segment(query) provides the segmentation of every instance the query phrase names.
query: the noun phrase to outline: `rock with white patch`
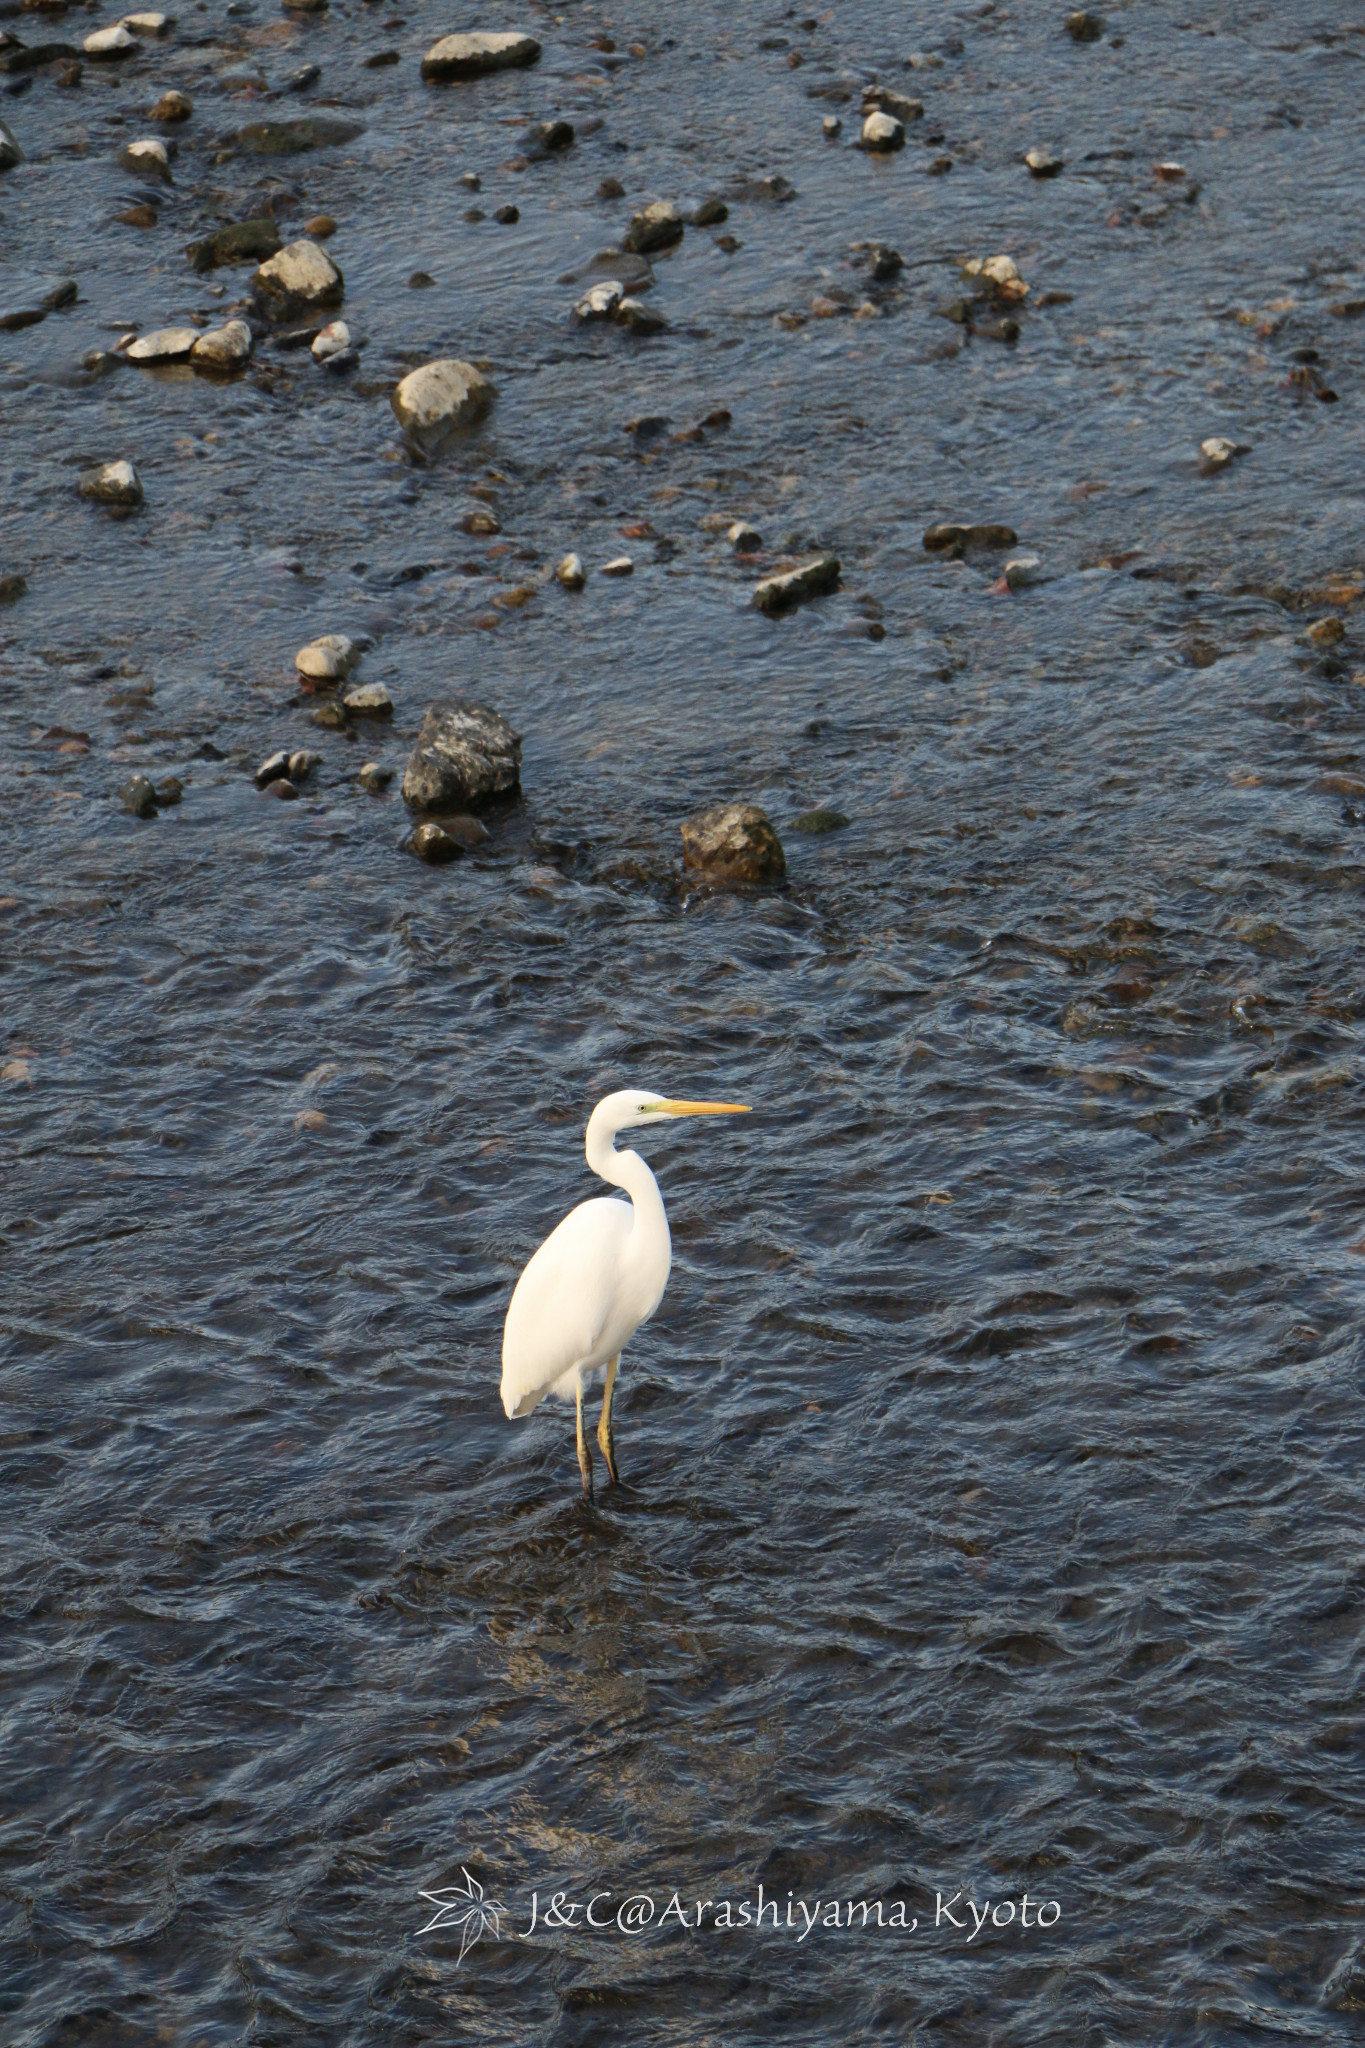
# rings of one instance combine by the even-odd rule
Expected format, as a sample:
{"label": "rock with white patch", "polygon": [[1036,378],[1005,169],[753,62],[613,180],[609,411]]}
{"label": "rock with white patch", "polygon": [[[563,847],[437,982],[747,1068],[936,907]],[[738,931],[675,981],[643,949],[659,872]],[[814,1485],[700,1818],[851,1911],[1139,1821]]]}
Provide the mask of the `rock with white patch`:
{"label": "rock with white patch", "polygon": [[139,176],[163,182],[170,182],[170,153],[165,143],[158,138],[142,138],[127,144],[120,150],[118,160],[120,167]]}
{"label": "rock with white patch", "polygon": [[138,46],[138,40],[123,21],[93,32],[84,38],[82,46],[85,56],[97,59],[115,59],[131,54]]}
{"label": "rock with white patch", "polygon": [[902,149],[905,144],[905,128],[902,121],[880,110],[873,110],[864,120],[861,133],[861,148],[872,153],[889,153]]}
{"label": "rock with white patch", "polygon": [[497,711],[462,700],[447,706],[433,706],[428,710],[401,784],[403,799],[416,810],[445,812],[471,810],[515,794],[519,786],[521,737]]}
{"label": "rock with white patch", "polygon": [[403,378],[392,395],[392,408],[411,445],[421,454],[433,455],[451,434],[482,419],[491,408],[496,394],[493,385],[473,364],[457,359],[440,359],[423,366]]}
{"label": "rock with white patch", "polygon": [[521,68],[535,63],[541,55],[541,44],[532,36],[523,32],[468,32],[448,35],[433,45],[422,60],[421,76],[431,82],[449,82],[476,78],[510,68]]}
{"label": "rock with white patch", "polygon": [[344,277],[325,250],[312,241],[301,240],[286,246],[257,269],[251,284],[257,301],[272,322],[280,322],[341,303],[344,293]]}
{"label": "rock with white patch", "polygon": [[125,459],[99,465],[83,472],[79,484],[79,494],[98,503],[120,509],[131,509],[142,504],[144,497],[142,484],[132,463]]}
{"label": "rock with white patch", "polygon": [[189,356],[200,339],[200,331],[187,325],[155,330],[131,342],[125,351],[128,360],[145,364],[154,364],[179,360]]}
{"label": "rock with white patch", "polygon": [[358,654],[354,643],[347,635],[326,633],[299,650],[294,660],[297,672],[309,680],[325,682],[342,682],[349,674]]}
{"label": "rock with white patch", "polygon": [[198,367],[218,371],[231,371],[241,368],[250,358],[252,350],[252,335],[249,326],[242,320],[231,320],[216,328],[207,330],[198,336],[191,351],[192,360]]}

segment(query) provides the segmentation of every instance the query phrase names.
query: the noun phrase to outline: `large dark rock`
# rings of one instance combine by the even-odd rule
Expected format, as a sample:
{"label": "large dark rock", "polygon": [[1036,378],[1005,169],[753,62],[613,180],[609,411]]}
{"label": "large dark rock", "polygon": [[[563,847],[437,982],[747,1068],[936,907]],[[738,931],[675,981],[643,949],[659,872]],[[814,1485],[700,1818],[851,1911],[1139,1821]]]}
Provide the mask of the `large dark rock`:
{"label": "large dark rock", "polygon": [[467,811],[513,795],[518,789],[522,738],[499,713],[487,708],[459,700],[450,706],[433,706],[428,711],[406,769],[402,787],[403,799],[416,810],[441,812]]}
{"label": "large dark rock", "polygon": [[693,816],[681,826],[685,866],[717,880],[757,883],[781,881],[786,873],[785,856],[778,836],[763,810],[753,804],[729,803]]}
{"label": "large dark rock", "polygon": [[248,124],[228,139],[241,148],[257,154],[275,155],[299,153],[317,148],[339,145],[354,139],[363,132],[365,123],[357,121],[319,115],[284,121],[266,121]]}
{"label": "large dark rock", "polygon": [[195,271],[204,273],[219,265],[253,260],[259,263],[279,253],[283,244],[274,217],[265,216],[223,226],[187,246],[186,252]]}

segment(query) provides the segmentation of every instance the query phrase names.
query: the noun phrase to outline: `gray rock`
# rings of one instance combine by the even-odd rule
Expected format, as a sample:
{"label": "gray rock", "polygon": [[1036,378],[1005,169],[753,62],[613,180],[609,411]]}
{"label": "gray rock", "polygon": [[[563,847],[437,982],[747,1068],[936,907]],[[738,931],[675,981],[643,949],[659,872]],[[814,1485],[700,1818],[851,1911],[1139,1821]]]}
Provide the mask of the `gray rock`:
{"label": "gray rock", "polygon": [[277,751],[260,764],[255,773],[256,786],[263,788],[273,781],[288,777],[290,770],[290,753],[286,748]]}
{"label": "gray rock", "polygon": [[974,546],[990,549],[1000,549],[1018,545],[1018,536],[1014,529],[1005,525],[982,523],[968,525],[945,522],[932,525],[923,535],[923,547],[930,552],[948,553],[956,558],[968,548]]}
{"label": "gray rock", "polygon": [[311,311],[340,304],[344,294],[344,277],[327,253],[316,243],[304,239],[287,246],[259,267],[252,281],[252,291],[271,322],[293,319]]}
{"label": "gray rock", "polygon": [[489,537],[498,535],[502,530],[500,521],[491,508],[485,505],[479,505],[472,508],[462,515],[460,522],[462,531],[474,536]]}
{"label": "gray rock", "polygon": [[358,779],[363,787],[371,794],[382,794],[389,786],[393,779],[393,769],[378,763],[368,762],[360,769]]}
{"label": "gray rock", "polygon": [[195,271],[202,274],[219,265],[251,260],[260,263],[278,254],[283,246],[274,217],[265,216],[223,226],[187,246],[186,253]]}
{"label": "gray rock", "polygon": [[862,110],[865,115],[873,111],[880,111],[907,124],[922,118],[924,113],[923,103],[919,99],[910,97],[881,86],[873,86],[863,89]]}
{"label": "gray rock", "polygon": [[827,139],[836,139],[842,131],[843,123],[839,116],[829,115],[823,118],[822,125],[823,132]]}
{"label": "gray rock", "polygon": [[650,306],[640,299],[628,296],[622,299],[615,312],[614,319],[616,324],[637,335],[648,336],[665,331],[669,324],[665,315],[659,310]]}
{"label": "gray rock", "polygon": [[165,778],[155,785],[155,797],[158,808],[169,808],[179,804],[183,799],[184,787],[179,778],[173,776]]}
{"label": "gray rock", "polygon": [[725,201],[717,196],[705,199],[695,210],[692,219],[695,226],[704,228],[724,223],[729,218],[729,208]]}
{"label": "gray rock", "polygon": [[848,815],[834,809],[818,807],[802,814],[792,821],[792,829],[811,835],[824,835],[847,827],[851,821]]}
{"label": "gray rock", "polygon": [[74,303],[79,295],[75,279],[29,281],[16,280],[8,289],[5,297],[0,298],[0,331],[17,331],[39,323],[52,311]]}
{"label": "gray rock", "polygon": [[411,445],[425,456],[434,454],[451,434],[480,420],[492,406],[496,392],[490,381],[471,364],[457,359],[440,359],[413,371],[400,382],[392,396],[392,408]]}
{"label": "gray rock", "polygon": [[1039,179],[1046,179],[1058,176],[1064,167],[1065,160],[1048,148],[1036,145],[1027,152],[1024,161],[1032,176]]}
{"label": "gray rock", "polygon": [[110,26],[87,35],[82,45],[85,56],[98,59],[112,59],[124,57],[133,53],[138,47],[138,40],[121,21]]}
{"label": "gray rock", "polygon": [[320,67],[315,63],[308,63],[294,70],[283,82],[282,90],[291,93],[299,93],[305,91],[315,83],[321,75]]}
{"label": "gray rock", "polygon": [[103,464],[83,472],[79,484],[80,495],[114,508],[130,509],[142,505],[144,498],[143,488],[134,466],[125,459]]}
{"label": "gray rock", "polygon": [[1236,443],[1226,437],[1218,436],[1207,439],[1200,444],[1200,473],[1207,475],[1215,474],[1228,466],[1243,449]]}
{"label": "gray rock", "polygon": [[644,255],[674,246],[684,237],[683,217],[674,203],[661,201],[652,203],[636,213],[624,238],[625,250]]}
{"label": "gray rock", "polygon": [[718,880],[757,883],[781,881],[786,872],[785,856],[778,836],[763,810],[753,804],[729,803],[692,816],[681,826],[684,866]]}
{"label": "gray rock", "polygon": [[173,124],[189,119],[193,112],[193,103],[189,96],[177,90],[170,90],[163,94],[149,111],[148,118],[161,123]]}
{"label": "gray rock", "polygon": [[30,46],[16,44],[6,47],[0,43],[0,73],[22,75],[62,60],[75,60],[79,55],[73,45],[61,41]]}
{"label": "gray rock", "polygon": [[299,791],[288,776],[275,778],[265,785],[264,793],[276,799],[290,801],[298,799]]}
{"label": "gray rock", "polygon": [[393,714],[394,707],[392,697],[383,684],[354,685],[342,694],[342,703],[348,715],[355,717],[390,718]]}
{"label": "gray rock", "polygon": [[813,597],[827,593],[837,587],[842,567],[837,557],[829,552],[821,552],[801,563],[763,579],[755,587],[753,601],[758,608],[767,614],[779,614]]}
{"label": "gray rock", "polygon": [[1017,591],[1033,587],[1045,580],[1043,564],[1037,554],[1026,554],[1007,561],[1003,572],[1006,584],[1011,591]]}
{"label": "gray rock", "polygon": [[311,342],[311,352],[316,362],[326,362],[352,349],[352,337],[350,329],[344,320],[335,320],[324,326]]}
{"label": "gray rock", "polygon": [[124,351],[129,361],[150,365],[179,360],[189,356],[200,338],[199,330],[193,327],[185,326],[155,330],[132,341]]}
{"label": "gray rock", "polygon": [[268,121],[248,124],[229,139],[239,147],[256,154],[276,155],[302,153],[317,148],[336,146],[352,140],[364,132],[364,122],[317,115],[286,121]]}
{"label": "gray rock", "polygon": [[861,135],[861,148],[872,153],[891,153],[905,146],[905,126],[899,119],[875,109],[864,120]]}
{"label": "gray rock", "polygon": [[571,552],[564,557],[556,567],[555,574],[562,586],[569,590],[576,591],[583,589],[586,582],[586,573],[580,556],[576,553]]}
{"label": "gray rock", "polygon": [[139,176],[162,182],[170,182],[170,153],[166,144],[158,138],[144,138],[133,141],[120,150],[118,160],[120,167]]}
{"label": "gray rock", "polygon": [[24,153],[13,133],[6,123],[0,120],[0,171],[12,169],[24,160]]}
{"label": "gray rock", "polygon": [[173,25],[172,19],[162,13],[149,11],[130,14],[123,17],[122,26],[135,36],[147,40],[155,40],[164,37]]}
{"label": "gray rock", "polygon": [[604,576],[618,578],[633,575],[634,565],[632,559],[626,556],[622,556],[613,559],[602,565],[599,573]]}
{"label": "gray rock", "polygon": [[305,749],[291,752],[288,757],[288,777],[296,786],[306,780],[321,762],[321,756],[315,752]]}
{"label": "gray rock", "polygon": [[134,816],[145,819],[155,816],[157,806],[155,789],[147,776],[134,773],[118,790],[118,799]]}
{"label": "gray rock", "polygon": [[212,371],[231,372],[244,366],[252,353],[252,337],[250,327],[242,320],[232,320],[217,328],[207,330],[198,336],[191,351],[191,359],[198,366]]}
{"label": "gray rock", "polygon": [[430,864],[444,864],[462,856],[464,849],[460,842],[431,820],[416,825],[407,842],[408,850]]}
{"label": "gray rock", "polygon": [[428,711],[406,769],[402,787],[403,798],[413,809],[432,811],[469,810],[515,794],[519,786],[521,737],[498,712],[460,700],[447,707],[433,706]]}
{"label": "gray rock", "polygon": [[1070,14],[1065,21],[1065,29],[1074,41],[1080,43],[1097,41],[1103,36],[1105,24],[1104,18],[1090,12],[1078,10]]}
{"label": "gray rock", "polygon": [[747,522],[741,520],[735,522],[728,528],[726,536],[736,552],[746,554],[759,552],[763,546],[763,540],[759,531]]}
{"label": "gray rock", "polygon": [[541,54],[541,45],[532,35],[516,32],[449,34],[432,46],[422,61],[421,76],[428,81],[445,82],[475,78],[506,69],[524,67],[536,62]]}
{"label": "gray rock", "polygon": [[533,161],[538,161],[572,146],[575,140],[575,131],[571,123],[561,118],[536,123],[521,137],[522,148]]}
{"label": "gray rock", "polygon": [[604,281],[593,286],[572,308],[572,318],[582,324],[612,319],[623,300],[623,287],[620,281],[614,279]]}
{"label": "gray rock", "polygon": [[328,699],[322,703],[310,714],[311,722],[323,729],[345,733],[351,735],[352,729],[343,706],[334,699]]}
{"label": "gray rock", "polygon": [[26,578],[20,573],[15,572],[0,575],[0,606],[16,602],[26,594],[28,588]]}
{"label": "gray rock", "polygon": [[326,683],[344,680],[350,671],[356,656],[354,642],[343,634],[324,634],[298,651],[295,658],[296,671],[309,680]]}

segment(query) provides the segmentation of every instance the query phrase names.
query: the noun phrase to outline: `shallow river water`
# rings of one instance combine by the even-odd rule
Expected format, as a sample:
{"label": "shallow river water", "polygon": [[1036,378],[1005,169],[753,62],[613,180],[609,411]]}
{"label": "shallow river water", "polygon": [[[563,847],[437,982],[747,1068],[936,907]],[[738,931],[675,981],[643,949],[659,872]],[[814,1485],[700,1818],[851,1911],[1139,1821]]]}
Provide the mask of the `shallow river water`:
{"label": "shallow river water", "polygon": [[[1365,23],[1317,0],[1111,4],[1101,41],[1072,42],[1061,5],[520,8],[545,50],[536,68],[445,89],[421,84],[419,58],[459,17],[426,0],[299,17],[210,3],[132,59],[0,99],[27,160],[0,177],[5,294],[73,276],[80,300],[0,339],[1,565],[29,586],[0,616],[0,1364],[0,2036],[17,2048],[505,2042],[1112,2044],[1358,2041],[1365,2000],[1362,1727],[1362,885],[1365,881],[1365,192],[1359,157]],[[581,1136],[593,1101],[624,1083],[753,1103],[751,1118],[644,1134],[675,1233],[669,1294],[627,1353],[616,1413],[623,1486],[583,1504],[566,1410],[508,1425],[498,1401],[500,1323],[520,1263],[590,1181]],[[231,306],[251,271],[192,272],[183,245],[272,203],[287,238],[325,209],[362,359],[341,377],[263,341],[241,379],[82,367],[124,331]],[[525,734],[522,800],[467,859],[431,870],[406,853],[404,805],[356,783],[367,758],[401,768],[426,706],[461,694],[499,708]],[[617,241],[635,205],[719,195],[730,217],[655,260],[658,339],[570,325],[568,273]],[[387,395],[407,367],[451,353],[485,362],[499,394],[491,419],[425,468],[405,455]],[[731,797],[762,803],[787,844],[787,884],[750,893],[683,886],[680,821]],[[373,636],[359,675],[392,691],[393,727],[319,734],[293,651],[327,629]],[[154,227],[115,218],[145,195],[116,159],[167,86],[195,99]],[[950,320],[964,258],[1008,252],[1031,287],[1013,346]],[[323,101],[366,122],[354,142],[284,159],[233,153],[228,134]],[[775,621],[748,602],[759,570],[816,544],[841,556],[841,590]],[[1051,580],[1010,594],[999,551],[945,561],[920,539],[935,520],[1008,522]],[[901,154],[858,150],[860,88],[874,78],[926,104]],[[461,1960],[461,1924],[418,1933],[465,1870],[504,1911]],[[77,498],[80,468],[129,456],[147,499],[123,521]],[[279,745],[324,756],[297,804],[261,796],[250,770]],[[141,822],[115,796],[134,770],[185,782],[181,805]],[[559,114],[579,132],[562,156],[509,170],[527,122]],[[113,15],[7,16],[22,39],[75,42]],[[872,287],[854,245],[897,247],[901,276]],[[762,1887],[783,1925],[717,1925]],[[736,558],[717,515],[758,525],[765,554]],[[571,547],[590,570],[577,596],[542,575]],[[816,804],[852,820],[823,838],[791,829]],[[1245,451],[1214,477],[1196,459],[1212,434]],[[919,1924],[851,1926],[850,1898]],[[1020,158],[1045,142],[1067,163],[1034,181]],[[308,60],[318,83],[270,98]]]}

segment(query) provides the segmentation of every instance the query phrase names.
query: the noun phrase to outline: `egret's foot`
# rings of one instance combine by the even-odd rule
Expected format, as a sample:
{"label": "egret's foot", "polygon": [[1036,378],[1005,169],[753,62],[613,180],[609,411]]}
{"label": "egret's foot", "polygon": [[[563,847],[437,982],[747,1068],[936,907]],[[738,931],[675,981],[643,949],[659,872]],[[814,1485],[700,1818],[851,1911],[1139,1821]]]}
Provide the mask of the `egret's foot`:
{"label": "egret's foot", "polygon": [[577,1448],[584,1495],[590,1504],[594,1499],[593,1468],[591,1453],[584,1427],[582,1400],[582,1387],[580,1379],[577,1400]]}
{"label": "egret's foot", "polygon": [[620,1477],[615,1458],[613,1437],[609,1421],[605,1416],[598,1429],[597,1434],[598,1444],[606,1463],[611,1483],[617,1486],[620,1482]]}
{"label": "egret's foot", "polygon": [[619,1353],[608,1362],[602,1408],[597,1434],[598,1443],[606,1463],[612,1485],[619,1484],[619,1475],[615,1460],[612,1424],[612,1402],[620,1355]]}

